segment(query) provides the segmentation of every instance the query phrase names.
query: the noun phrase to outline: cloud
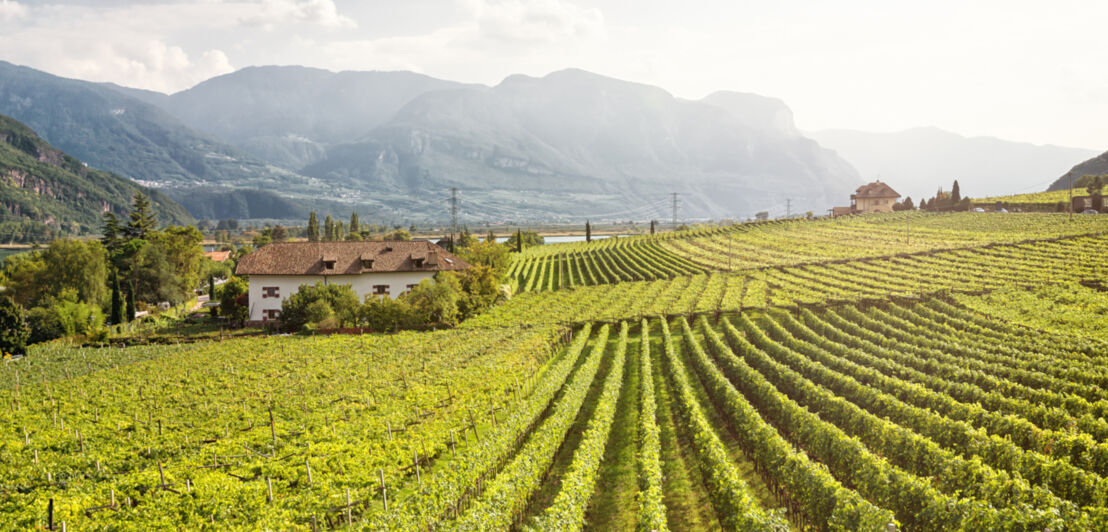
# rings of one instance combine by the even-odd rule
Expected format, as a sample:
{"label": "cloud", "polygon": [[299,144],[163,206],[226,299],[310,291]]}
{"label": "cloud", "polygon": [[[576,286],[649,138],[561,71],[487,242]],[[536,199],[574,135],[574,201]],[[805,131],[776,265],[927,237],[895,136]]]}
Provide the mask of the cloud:
{"label": "cloud", "polygon": [[597,8],[585,8],[560,0],[492,0],[478,2],[473,5],[477,31],[480,37],[500,42],[514,44],[545,43],[603,34],[604,22],[603,14]]}
{"label": "cloud", "polygon": [[339,13],[333,0],[263,0],[256,13],[246,16],[241,20],[245,23],[251,25],[261,25],[268,31],[275,29],[278,25],[291,24],[310,24],[328,28],[353,28],[357,26],[354,20]]}
{"label": "cloud", "polygon": [[22,17],[26,14],[27,8],[14,0],[0,0],[0,21],[11,21]]}

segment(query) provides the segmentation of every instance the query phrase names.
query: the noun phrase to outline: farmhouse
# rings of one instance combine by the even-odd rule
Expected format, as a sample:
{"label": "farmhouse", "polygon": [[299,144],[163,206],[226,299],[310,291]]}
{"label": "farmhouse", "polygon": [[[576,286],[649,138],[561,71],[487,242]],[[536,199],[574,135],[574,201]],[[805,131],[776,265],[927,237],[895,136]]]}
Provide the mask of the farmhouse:
{"label": "farmhouse", "polygon": [[893,206],[900,195],[888,185],[878,180],[872,183],[869,183],[858,188],[855,194],[851,194],[851,208],[853,213],[892,212]]}
{"label": "farmhouse", "polygon": [[264,322],[278,319],[283,300],[296,292],[301,285],[320,282],[346,284],[351,286],[360,299],[368,295],[396,298],[439,271],[462,270],[468,268],[468,264],[445,250],[427,241],[313,242],[277,243],[267,245],[243,257],[236,268],[236,275],[249,275],[249,321]]}

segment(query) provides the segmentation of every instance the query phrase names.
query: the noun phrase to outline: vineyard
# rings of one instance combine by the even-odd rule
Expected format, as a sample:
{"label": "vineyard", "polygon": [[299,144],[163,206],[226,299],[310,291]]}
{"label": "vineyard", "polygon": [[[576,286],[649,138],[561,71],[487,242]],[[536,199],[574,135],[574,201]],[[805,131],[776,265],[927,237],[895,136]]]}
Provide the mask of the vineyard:
{"label": "vineyard", "polygon": [[656,237],[644,236],[606,239],[588,243],[556,244],[531,248],[516,256],[508,272],[520,291],[539,291],[633,281],[657,280],[717,271],[738,271],[794,265],[819,264],[831,261],[882,257],[976,247],[984,245],[1100,233],[1108,229],[1108,221],[1100,217],[1079,217],[1072,221],[1065,214],[1033,214],[1006,216],[990,213],[922,213],[914,212],[818,220],[792,220],[751,223],[662,234]]}
{"label": "vineyard", "polygon": [[26,359],[0,364],[0,529],[107,529],[634,530],[1108,530],[1108,295],[1108,243],[1098,216],[1069,222],[1062,215],[912,214],[821,221],[776,222],[534,248],[514,258],[511,275],[525,293],[451,330],[388,335],[251,338],[178,345],[78,350],[60,343],[37,346]]}

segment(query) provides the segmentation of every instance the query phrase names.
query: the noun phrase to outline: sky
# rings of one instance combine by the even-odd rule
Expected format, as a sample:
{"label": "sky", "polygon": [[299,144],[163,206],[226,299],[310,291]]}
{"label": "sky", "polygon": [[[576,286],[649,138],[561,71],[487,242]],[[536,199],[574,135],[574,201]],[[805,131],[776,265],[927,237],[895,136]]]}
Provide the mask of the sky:
{"label": "sky", "polygon": [[1108,1],[895,1],[597,0],[54,0],[0,0],[0,59],[64,76],[172,93],[247,66],[297,64],[335,70],[409,70],[451,80],[493,85],[515,72],[536,76],[571,67],[658,86],[682,98],[699,99],[717,90],[737,90],[781,98],[792,108],[801,130],[840,129],[891,131],[931,125],[966,135],[1103,150],[1108,148],[1108,53],[1103,34]]}

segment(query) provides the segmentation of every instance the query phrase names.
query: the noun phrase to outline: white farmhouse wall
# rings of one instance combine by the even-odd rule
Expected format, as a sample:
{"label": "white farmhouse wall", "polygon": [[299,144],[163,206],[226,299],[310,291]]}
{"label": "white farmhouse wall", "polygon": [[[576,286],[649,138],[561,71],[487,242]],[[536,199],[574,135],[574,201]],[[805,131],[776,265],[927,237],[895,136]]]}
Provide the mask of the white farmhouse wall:
{"label": "white farmhouse wall", "polygon": [[[283,301],[295,293],[301,285],[324,281],[328,284],[349,284],[362,302],[367,294],[372,294],[374,285],[389,285],[389,296],[395,299],[407,290],[408,285],[414,285],[433,276],[436,272],[426,271],[424,272],[385,272],[356,275],[306,276],[271,275],[251,275],[249,279],[249,292],[250,320],[260,322],[268,319],[267,310],[280,310]],[[263,297],[265,287],[277,287],[277,297]]]}

